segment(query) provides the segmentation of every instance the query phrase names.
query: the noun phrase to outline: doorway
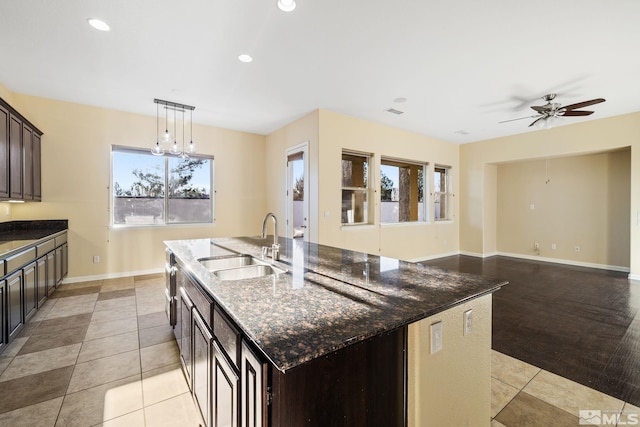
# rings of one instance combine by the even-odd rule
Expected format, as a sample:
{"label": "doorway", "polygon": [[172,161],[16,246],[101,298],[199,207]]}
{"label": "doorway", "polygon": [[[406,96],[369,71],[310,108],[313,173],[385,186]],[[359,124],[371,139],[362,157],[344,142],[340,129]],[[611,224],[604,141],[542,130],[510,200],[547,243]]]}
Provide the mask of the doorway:
{"label": "doorway", "polygon": [[307,242],[309,238],[308,227],[309,199],[308,166],[308,141],[296,146],[288,148],[286,152],[287,188],[287,204],[286,208],[287,216],[286,221],[287,237],[291,238],[302,239]]}

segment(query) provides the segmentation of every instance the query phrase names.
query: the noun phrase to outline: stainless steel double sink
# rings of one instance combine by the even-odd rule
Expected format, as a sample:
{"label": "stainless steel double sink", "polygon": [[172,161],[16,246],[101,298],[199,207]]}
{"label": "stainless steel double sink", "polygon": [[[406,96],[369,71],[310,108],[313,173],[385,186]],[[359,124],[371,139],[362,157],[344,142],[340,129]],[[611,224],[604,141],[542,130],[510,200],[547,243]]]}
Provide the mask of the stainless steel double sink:
{"label": "stainless steel double sink", "polygon": [[198,259],[199,262],[216,276],[220,280],[226,281],[247,279],[286,273],[286,270],[260,260],[248,254],[238,254],[236,255],[229,255],[207,258]]}

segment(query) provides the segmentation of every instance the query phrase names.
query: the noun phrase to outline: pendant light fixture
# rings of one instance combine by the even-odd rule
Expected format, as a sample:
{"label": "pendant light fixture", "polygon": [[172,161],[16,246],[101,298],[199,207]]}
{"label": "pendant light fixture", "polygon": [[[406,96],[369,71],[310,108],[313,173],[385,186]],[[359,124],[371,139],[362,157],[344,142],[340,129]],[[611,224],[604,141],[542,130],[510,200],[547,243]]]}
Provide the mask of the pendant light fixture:
{"label": "pendant light fixture", "polygon": [[158,131],[159,125],[159,105],[157,102],[157,113],[156,134],[156,143],[152,150],[151,151],[152,154],[156,156],[160,156],[164,155],[164,150],[159,141],[159,129]]}
{"label": "pendant light fixture", "polygon": [[[188,152],[192,154],[196,151],[192,136],[192,113],[195,108],[194,106],[187,105],[159,99],[153,99],[157,106],[156,121],[156,142],[151,151],[154,155],[160,156],[165,154],[165,145],[172,145],[168,152],[172,154],[177,155],[183,158],[187,157],[185,149],[185,111],[190,110],[190,130],[191,128],[189,148],[187,148]],[[161,139],[159,136],[159,105],[163,105],[165,109],[165,131]],[[177,111],[182,112],[182,124],[183,128],[182,143],[182,147],[178,146],[177,135]],[[172,135],[168,130],[168,110],[173,110],[173,125],[174,127]]]}

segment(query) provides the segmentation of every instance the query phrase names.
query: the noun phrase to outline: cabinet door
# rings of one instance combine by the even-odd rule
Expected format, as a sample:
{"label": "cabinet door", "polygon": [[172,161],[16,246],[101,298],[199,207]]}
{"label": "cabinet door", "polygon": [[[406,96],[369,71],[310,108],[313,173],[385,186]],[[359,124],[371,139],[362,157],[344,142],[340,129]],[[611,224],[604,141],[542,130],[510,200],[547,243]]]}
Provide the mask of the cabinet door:
{"label": "cabinet door", "polygon": [[33,133],[32,129],[23,123],[22,133],[23,155],[23,197],[25,200],[29,200],[33,199],[33,172],[32,155],[33,151],[32,146],[32,137]]}
{"label": "cabinet door", "polygon": [[55,249],[55,286],[57,287],[61,282],[63,278],[63,261],[64,257],[63,250],[62,246]]}
{"label": "cabinet door", "polygon": [[47,295],[50,297],[55,290],[56,279],[55,274],[55,251],[52,251],[47,254],[46,263],[46,267]]}
{"label": "cabinet door", "polygon": [[43,305],[47,298],[47,281],[46,272],[47,274],[46,265],[46,255],[37,260],[37,273],[36,277],[37,285],[38,309]]}
{"label": "cabinet door", "polygon": [[213,407],[213,427],[235,427],[239,426],[238,403],[239,378],[225,357],[217,342],[213,342],[213,397],[212,401]]}
{"label": "cabinet door", "polygon": [[6,281],[2,280],[0,283],[0,351],[3,350],[7,342],[6,330],[5,326],[6,326],[5,322],[6,316],[5,310],[6,304]]}
{"label": "cabinet door", "polygon": [[213,336],[197,311],[193,309],[193,365],[192,388],[194,397],[206,426],[211,426],[211,361],[211,352],[213,341]]}
{"label": "cabinet door", "polygon": [[32,316],[36,312],[38,300],[37,299],[36,274],[36,262],[34,262],[24,267],[23,272],[24,294],[24,316],[26,320]]}
{"label": "cabinet door", "polygon": [[23,324],[22,297],[22,271],[20,270],[7,278],[7,292],[8,302],[7,306],[8,332],[9,339],[13,338],[21,328]]}
{"label": "cabinet door", "polygon": [[179,329],[180,340],[178,341],[180,349],[180,356],[181,362],[185,371],[185,375],[190,388],[192,388],[192,367],[192,322],[193,304],[184,290],[181,286],[178,296],[180,300],[180,312],[178,313],[178,323],[175,329]]}
{"label": "cabinet door", "polygon": [[41,136],[34,132],[32,139],[32,156],[33,178],[33,199],[37,201],[41,201],[42,197],[41,184]]}
{"label": "cabinet door", "polygon": [[10,197],[16,199],[22,199],[23,195],[22,182],[22,177],[23,173],[22,169],[23,163],[22,157],[23,153],[22,142],[22,121],[18,118],[10,114],[10,123],[9,141],[10,145],[9,150],[10,159],[9,164],[9,171],[10,181],[9,185],[10,193]]}
{"label": "cabinet door", "polygon": [[244,427],[261,427],[266,425],[266,399],[267,395],[266,384],[266,371],[267,367],[266,363],[261,363],[243,340],[241,352],[241,407],[241,425]]}
{"label": "cabinet door", "polygon": [[9,160],[10,162],[9,153],[9,111],[0,104],[0,198],[9,198]]}
{"label": "cabinet door", "polygon": [[68,254],[69,250],[68,245],[66,242],[62,247],[62,266],[61,264],[62,272],[62,279],[64,279],[68,274]]}

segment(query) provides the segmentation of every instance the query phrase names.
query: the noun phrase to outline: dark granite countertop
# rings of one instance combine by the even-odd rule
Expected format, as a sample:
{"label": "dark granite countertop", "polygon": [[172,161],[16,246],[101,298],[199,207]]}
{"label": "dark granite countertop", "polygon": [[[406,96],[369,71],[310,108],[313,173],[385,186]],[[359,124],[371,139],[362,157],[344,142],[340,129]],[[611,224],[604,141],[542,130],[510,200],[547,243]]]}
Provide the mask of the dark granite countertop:
{"label": "dark granite countertop", "polygon": [[0,223],[0,259],[4,259],[33,245],[38,243],[38,241],[52,235],[68,229],[68,220],[36,220],[34,221],[13,221]]}
{"label": "dark granite countertop", "polygon": [[262,246],[270,246],[273,238],[243,237],[170,241],[164,242],[178,259],[184,268],[194,276],[273,364],[283,372],[305,362],[332,352],[346,346],[414,322],[475,298],[493,292],[507,283],[474,275],[450,272],[416,263],[412,263],[289,239],[280,238],[281,259],[278,265],[286,269],[288,273],[235,281],[221,281],[198,262],[198,259],[236,253],[250,254],[259,258]]}

